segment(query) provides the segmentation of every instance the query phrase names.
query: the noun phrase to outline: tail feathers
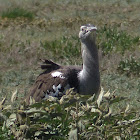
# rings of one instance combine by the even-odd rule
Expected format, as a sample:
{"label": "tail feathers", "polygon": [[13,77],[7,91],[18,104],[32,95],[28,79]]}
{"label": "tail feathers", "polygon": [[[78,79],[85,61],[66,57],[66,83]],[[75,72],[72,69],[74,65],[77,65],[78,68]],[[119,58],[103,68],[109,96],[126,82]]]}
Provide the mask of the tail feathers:
{"label": "tail feathers", "polygon": [[57,69],[61,68],[61,66],[57,64],[50,60],[44,59],[40,61],[44,62],[43,63],[42,65],[41,63],[41,69],[45,70],[45,74],[47,71],[47,73]]}

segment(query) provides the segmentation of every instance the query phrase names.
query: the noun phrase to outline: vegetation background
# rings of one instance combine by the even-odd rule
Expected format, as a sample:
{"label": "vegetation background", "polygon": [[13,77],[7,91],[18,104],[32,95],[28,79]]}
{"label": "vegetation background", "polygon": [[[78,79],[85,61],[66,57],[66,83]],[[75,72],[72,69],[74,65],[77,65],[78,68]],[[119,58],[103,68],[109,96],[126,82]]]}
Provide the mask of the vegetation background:
{"label": "vegetation background", "polygon": [[34,81],[41,71],[39,67],[40,59],[47,58],[64,65],[81,65],[82,63],[80,48],[80,42],[78,38],[79,27],[84,24],[91,23],[97,26],[98,30],[97,35],[97,45],[99,49],[101,81],[101,85],[107,93],[108,90],[116,96],[126,97],[128,99],[114,105],[113,109],[116,113],[129,104],[130,108],[136,110],[140,110],[140,8],[140,1],[138,0],[79,0],[27,0],[29,1],[21,0],[0,0],[0,97],[1,101],[6,95],[7,97],[6,104],[9,104],[12,93],[17,89],[17,105],[21,101],[28,92]]}

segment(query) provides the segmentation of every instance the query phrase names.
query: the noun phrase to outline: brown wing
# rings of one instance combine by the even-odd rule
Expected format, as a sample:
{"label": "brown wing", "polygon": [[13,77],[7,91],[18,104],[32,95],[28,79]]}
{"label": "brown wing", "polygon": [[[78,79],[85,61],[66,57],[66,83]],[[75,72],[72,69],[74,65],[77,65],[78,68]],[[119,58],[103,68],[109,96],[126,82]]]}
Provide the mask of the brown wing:
{"label": "brown wing", "polygon": [[54,72],[56,71],[53,71],[50,73],[44,73],[39,76],[38,77],[30,92],[27,96],[26,99],[26,103],[29,104],[30,96],[34,98],[33,99],[37,102],[41,101],[46,95],[53,94],[53,92],[55,96],[56,91],[55,87],[59,86],[59,92],[63,92],[65,89],[65,88],[68,84],[68,77],[67,70],[61,69],[57,70],[55,70],[63,73],[62,77],[54,77],[50,74]]}
{"label": "brown wing", "polygon": [[[63,93],[66,87],[70,86],[71,87],[78,88],[78,83],[77,74],[81,69],[81,67],[73,66],[71,66],[63,67],[49,60],[43,60],[43,64],[41,66],[42,69],[45,70],[45,71],[38,76],[30,92],[26,97],[26,103],[29,104],[30,96],[33,97],[36,102],[38,102],[42,100],[46,95],[50,95],[51,94],[55,95],[56,91],[57,90],[58,90]],[[51,74],[56,71],[58,71],[62,73],[62,77],[53,77]]]}

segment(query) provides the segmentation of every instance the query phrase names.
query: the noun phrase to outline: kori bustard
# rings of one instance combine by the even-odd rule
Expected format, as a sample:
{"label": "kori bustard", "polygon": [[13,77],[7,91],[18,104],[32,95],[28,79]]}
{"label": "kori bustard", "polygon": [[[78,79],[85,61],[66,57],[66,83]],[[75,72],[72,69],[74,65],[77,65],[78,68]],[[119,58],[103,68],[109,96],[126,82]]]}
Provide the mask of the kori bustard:
{"label": "kori bustard", "polygon": [[43,65],[41,65],[41,69],[46,70],[38,76],[30,92],[27,96],[26,98],[26,102],[29,103],[30,96],[37,102],[42,101],[40,100],[46,99],[50,96],[61,98],[65,93],[66,90],[70,88],[74,88],[74,90],[80,94],[96,94],[99,92],[100,86],[100,78],[99,67],[98,52],[95,41],[96,37],[96,32],[97,28],[93,25],[92,24],[88,24],[80,27],[79,38],[81,42],[81,49],[82,53],[83,65],[81,66],[62,66],[55,63],[49,60],[44,60]]}

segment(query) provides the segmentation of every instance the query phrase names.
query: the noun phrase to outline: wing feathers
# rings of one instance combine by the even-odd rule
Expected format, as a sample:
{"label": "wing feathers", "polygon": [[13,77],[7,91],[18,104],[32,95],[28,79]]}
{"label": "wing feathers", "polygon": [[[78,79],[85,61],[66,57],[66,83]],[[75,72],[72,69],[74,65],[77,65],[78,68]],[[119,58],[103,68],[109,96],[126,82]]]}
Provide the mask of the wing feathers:
{"label": "wing feathers", "polygon": [[61,79],[63,78],[57,77],[52,77],[51,73],[46,73],[48,74],[43,73],[45,74],[41,74],[37,79],[31,90],[30,94],[27,96],[26,101],[28,105],[30,97],[31,95],[35,100],[35,101],[39,102],[40,101],[44,98],[45,98],[46,94],[50,95],[48,94],[51,94],[52,96],[53,92],[55,97],[56,92],[58,92],[57,90],[59,90],[59,92],[62,92],[64,91],[65,87],[68,83],[68,79],[65,75],[65,78]]}
{"label": "wing feathers", "polygon": [[[73,87],[76,89],[78,89],[78,83],[77,74],[81,69],[81,67],[77,67],[73,66],[69,67],[63,67],[49,60],[43,60],[42,59],[43,63],[41,66],[41,68],[45,70],[45,71],[38,76],[30,92],[26,97],[26,103],[29,104],[30,100],[30,96],[33,97],[36,102],[38,102],[45,98],[45,97],[52,96],[58,96],[59,99],[64,93],[63,93],[69,86],[69,88]],[[60,91],[60,95],[59,93]]]}

